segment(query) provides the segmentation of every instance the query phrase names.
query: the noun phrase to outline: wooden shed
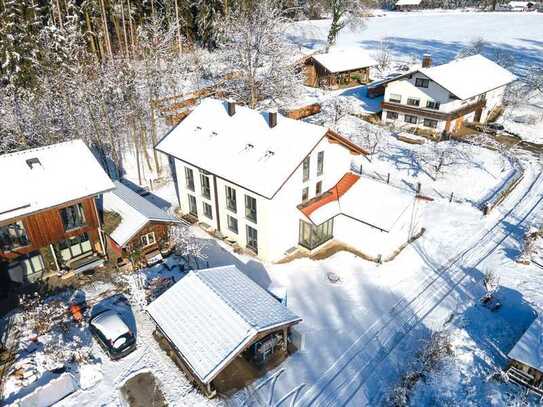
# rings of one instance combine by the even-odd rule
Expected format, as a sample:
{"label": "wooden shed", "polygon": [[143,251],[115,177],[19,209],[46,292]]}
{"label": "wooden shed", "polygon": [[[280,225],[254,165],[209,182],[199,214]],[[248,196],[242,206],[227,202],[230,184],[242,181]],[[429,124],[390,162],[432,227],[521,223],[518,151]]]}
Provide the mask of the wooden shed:
{"label": "wooden shed", "polygon": [[370,68],[378,64],[370,55],[363,51],[358,49],[353,50],[338,50],[323,54],[315,54],[305,59],[304,64],[304,72],[306,78],[304,84],[308,86],[317,87],[328,89],[336,89],[355,86],[370,82]]}
{"label": "wooden shed", "polygon": [[[293,313],[280,301],[244,274],[234,265],[190,272],[149,305],[147,311],[156,324],[159,339],[166,342],[169,348],[168,352],[190,380],[194,383],[209,397],[215,397],[217,390],[227,391],[224,387],[219,389],[216,385],[222,374],[240,358],[262,367],[278,354],[286,354],[289,334],[291,327],[301,322],[301,318]],[[228,381],[233,381],[231,376]]]}
{"label": "wooden shed", "polygon": [[119,181],[114,181],[116,189],[104,195],[103,202],[104,222],[108,237],[108,246],[111,256],[119,261],[126,260],[142,264],[149,264],[161,259],[163,253],[169,249],[169,226],[181,223],[177,218],[161,209]]}

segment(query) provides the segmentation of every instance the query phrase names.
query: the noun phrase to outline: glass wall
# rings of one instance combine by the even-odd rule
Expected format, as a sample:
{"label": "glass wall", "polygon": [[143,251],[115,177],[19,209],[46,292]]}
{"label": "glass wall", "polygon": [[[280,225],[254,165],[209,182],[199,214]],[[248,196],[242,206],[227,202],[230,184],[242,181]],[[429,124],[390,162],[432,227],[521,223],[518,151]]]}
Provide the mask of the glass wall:
{"label": "glass wall", "polygon": [[300,220],[299,229],[299,244],[311,250],[321,245],[332,238],[333,238],[333,218],[325,222],[320,225],[316,226],[310,223]]}

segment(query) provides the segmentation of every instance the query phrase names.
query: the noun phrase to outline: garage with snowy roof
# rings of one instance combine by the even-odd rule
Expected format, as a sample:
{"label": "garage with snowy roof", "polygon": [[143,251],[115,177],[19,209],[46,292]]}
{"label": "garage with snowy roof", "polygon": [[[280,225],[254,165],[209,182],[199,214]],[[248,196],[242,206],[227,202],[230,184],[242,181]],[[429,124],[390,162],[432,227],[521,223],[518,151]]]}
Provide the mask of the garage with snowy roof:
{"label": "garage with snowy roof", "polygon": [[158,336],[164,338],[175,354],[174,359],[205,394],[211,397],[216,394],[215,379],[240,355],[254,364],[262,365],[277,353],[286,354],[289,331],[292,326],[301,322],[301,318],[290,311],[283,303],[244,274],[235,265],[193,271],[189,273],[148,306],[147,311],[156,324]]}

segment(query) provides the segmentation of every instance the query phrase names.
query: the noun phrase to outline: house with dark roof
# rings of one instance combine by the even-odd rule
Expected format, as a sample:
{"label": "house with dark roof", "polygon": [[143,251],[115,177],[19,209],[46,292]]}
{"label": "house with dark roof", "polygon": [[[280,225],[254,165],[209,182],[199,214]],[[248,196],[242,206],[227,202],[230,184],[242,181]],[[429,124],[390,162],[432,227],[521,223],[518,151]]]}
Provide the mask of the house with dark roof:
{"label": "house with dark roof", "polygon": [[244,274],[235,265],[192,271],[185,276],[149,305],[147,311],[155,323],[159,335],[173,351],[174,359],[197,386],[210,397],[216,394],[216,384],[231,380],[232,370],[227,371],[233,363],[245,363],[237,358],[242,355],[246,361],[260,366],[268,361],[278,353],[286,355],[290,329],[302,320],[271,294]]}
{"label": "house with dark roof", "polygon": [[117,262],[130,259],[137,263],[150,264],[162,259],[162,252],[169,250],[169,230],[170,226],[182,223],[182,221],[158,207],[119,181],[114,181],[115,189],[103,195],[103,215],[105,219],[105,227],[107,234],[108,247],[113,258],[117,259]]}

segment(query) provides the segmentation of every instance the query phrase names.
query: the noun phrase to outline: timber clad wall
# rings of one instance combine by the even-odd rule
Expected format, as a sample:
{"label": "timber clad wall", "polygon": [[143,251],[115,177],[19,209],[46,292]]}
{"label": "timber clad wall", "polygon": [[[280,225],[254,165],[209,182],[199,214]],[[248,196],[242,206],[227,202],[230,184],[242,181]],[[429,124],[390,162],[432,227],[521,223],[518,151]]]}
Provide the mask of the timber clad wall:
{"label": "timber clad wall", "polygon": [[[69,202],[57,207],[40,212],[21,218],[11,220],[3,223],[9,224],[19,220],[22,221],[28,238],[30,242],[29,246],[18,248],[11,252],[5,252],[0,254],[3,257],[12,259],[39,249],[55,242],[85,233],[88,234],[95,250],[100,251],[98,231],[99,223],[97,216],[95,199],[91,197],[81,200]],[[65,231],[60,212],[62,208],[68,207],[80,203],[83,205],[86,223],[83,227]]]}
{"label": "timber clad wall", "polygon": [[[169,225],[162,223],[151,223],[146,226],[131,239],[127,245],[127,250],[132,250],[136,248],[142,249],[143,252],[146,253],[159,248],[159,242],[164,239],[168,238],[168,231]],[[149,232],[154,232],[155,238],[155,243],[146,247],[142,247],[141,237],[146,234],[151,233]]]}

